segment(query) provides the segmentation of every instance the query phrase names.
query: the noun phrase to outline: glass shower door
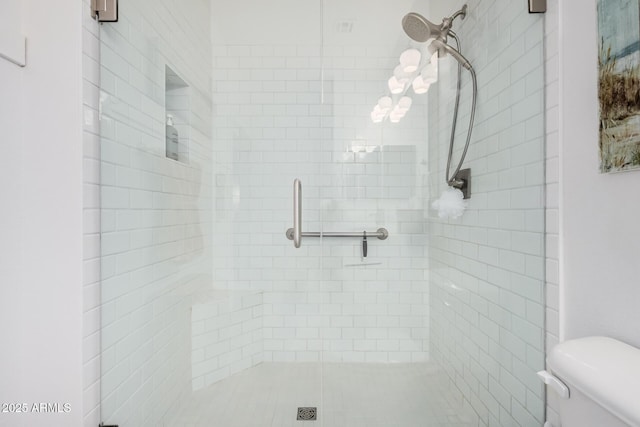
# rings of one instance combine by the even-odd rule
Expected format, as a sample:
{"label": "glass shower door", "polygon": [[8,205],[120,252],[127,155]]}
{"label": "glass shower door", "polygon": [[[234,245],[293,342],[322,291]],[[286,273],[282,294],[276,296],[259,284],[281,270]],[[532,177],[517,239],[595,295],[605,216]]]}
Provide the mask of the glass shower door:
{"label": "glass shower door", "polygon": [[[197,295],[206,294],[211,286],[212,139],[211,134],[211,57],[208,9],[206,3],[191,1],[179,8],[167,1],[153,2],[138,0],[120,3],[119,22],[100,24],[101,225],[102,289],[101,413],[104,423],[122,426],[157,426],[174,413],[192,391],[194,351],[194,319],[193,302]],[[191,42],[203,39],[202,45]]]}
{"label": "glass shower door", "polygon": [[[403,50],[417,48],[425,66],[431,58],[425,44],[412,42],[402,30],[402,16],[414,11],[438,22],[453,11],[449,1],[416,6],[412,0],[363,2],[330,0],[265,2],[257,0],[209,1],[130,0],[121,3],[119,22],[101,25],[101,118],[102,343],[101,420],[122,427],[157,426],[284,427],[309,422],[325,427],[379,427],[509,425],[534,425],[543,419],[543,396],[534,371],[543,364],[542,237],[542,121],[541,22],[505,0],[474,0],[463,24],[456,21],[464,52],[478,69],[480,89],[477,121],[467,161],[473,176],[472,197],[462,218],[440,219],[430,206],[442,191],[455,89],[455,63],[446,57],[437,63],[441,73],[425,95],[406,82],[399,94],[389,83]],[[284,233],[293,226],[293,180],[302,181],[302,233],[300,249]],[[461,155],[470,110],[469,81],[464,79],[454,160]],[[392,105],[402,104],[403,115],[380,121],[375,106],[387,104],[387,95]],[[514,60],[508,79],[493,65]],[[508,36],[492,27],[493,15],[513,33]],[[515,54],[522,45],[532,48],[523,59]]]}
{"label": "glass shower door", "polygon": [[[292,22],[300,38],[283,44],[283,33],[273,32],[275,21],[263,21],[259,4],[249,17],[243,6],[201,1],[176,2],[136,0],[121,3],[118,23],[101,24],[101,89],[102,339],[101,412],[104,423],[122,426],[242,425],[271,423],[281,426],[296,418],[298,408],[317,407],[320,396],[321,323],[319,294],[323,277],[321,240],[305,240],[302,249],[295,249],[284,233],[292,224],[292,183],[296,177],[304,182],[304,226],[308,229],[320,229],[319,199],[324,180],[321,174],[323,157],[321,119],[321,40],[320,19],[312,23]],[[241,19],[252,19],[255,25],[244,28]],[[299,5],[295,13],[304,14],[309,5]]]}

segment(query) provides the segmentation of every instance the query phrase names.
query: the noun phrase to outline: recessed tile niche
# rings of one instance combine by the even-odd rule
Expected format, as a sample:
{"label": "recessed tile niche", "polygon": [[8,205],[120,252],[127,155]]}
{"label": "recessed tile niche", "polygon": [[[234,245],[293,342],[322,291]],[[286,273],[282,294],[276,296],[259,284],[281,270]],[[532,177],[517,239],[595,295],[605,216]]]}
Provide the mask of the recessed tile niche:
{"label": "recessed tile niche", "polygon": [[168,66],[165,66],[165,131],[166,157],[180,162],[189,163],[190,106],[190,87],[175,71]]}

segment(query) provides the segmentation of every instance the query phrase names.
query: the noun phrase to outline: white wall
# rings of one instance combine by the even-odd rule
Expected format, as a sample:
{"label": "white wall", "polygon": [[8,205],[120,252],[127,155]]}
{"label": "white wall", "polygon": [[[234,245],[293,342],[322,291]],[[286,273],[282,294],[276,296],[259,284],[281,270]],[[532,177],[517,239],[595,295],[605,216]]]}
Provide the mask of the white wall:
{"label": "white wall", "polygon": [[[547,352],[560,340],[592,335],[608,335],[638,346],[640,341],[637,325],[640,317],[635,303],[640,295],[634,264],[639,248],[640,227],[635,214],[639,203],[633,192],[640,182],[640,171],[603,175],[598,172],[597,34],[596,0],[549,1],[549,11],[546,16],[546,66],[547,187],[546,306]],[[547,420],[559,426],[557,394],[548,391]]]}
{"label": "white wall", "polygon": [[[0,426],[76,426],[82,423],[82,216],[81,59],[80,2],[66,2],[43,13],[41,1],[18,1],[22,8],[22,30],[29,42],[28,65],[25,70],[0,59],[0,119],[2,156],[0,167],[2,209],[0,215],[0,332],[3,341],[0,356],[0,402],[69,403],[72,411],[65,414],[0,414]],[[7,14],[4,4],[0,27],[10,21],[21,20],[18,16]]]}
{"label": "white wall", "polygon": [[[252,0],[237,0],[233,2],[215,1],[212,32],[214,45],[226,41],[241,45],[268,44],[279,45],[286,44],[307,45],[317,43],[322,31],[326,43],[330,45],[342,42],[371,46],[384,45],[396,42],[402,32],[400,23],[403,16],[410,11],[422,13],[428,15],[427,11],[433,7],[429,2],[410,0],[398,0],[391,2],[381,0],[319,1],[275,0],[264,2]],[[346,34],[336,31],[338,24],[349,22],[354,24],[350,33]]]}
{"label": "white wall", "polygon": [[600,174],[598,169],[597,33],[595,0],[567,0],[560,3],[560,57],[561,81],[560,98],[561,154],[562,298],[561,302],[562,336],[567,339],[591,335],[607,335],[640,347],[640,311],[637,306],[640,299],[640,281],[638,277],[638,255],[640,251],[640,224],[638,220],[640,177],[640,171],[612,174]]}

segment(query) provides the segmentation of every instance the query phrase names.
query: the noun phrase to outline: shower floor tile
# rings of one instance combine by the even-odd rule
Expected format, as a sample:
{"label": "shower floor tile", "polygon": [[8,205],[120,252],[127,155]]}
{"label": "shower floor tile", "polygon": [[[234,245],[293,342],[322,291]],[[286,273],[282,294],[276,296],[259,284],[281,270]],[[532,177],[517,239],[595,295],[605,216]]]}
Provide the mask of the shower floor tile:
{"label": "shower floor tile", "polygon": [[[193,393],[189,401],[169,419],[165,423],[165,427],[309,427],[474,427],[478,425],[476,418],[463,408],[463,401],[459,396],[447,390],[447,382],[443,373],[431,364],[369,364],[265,363],[242,372],[200,391]],[[317,421],[296,421],[298,407],[318,407]]]}

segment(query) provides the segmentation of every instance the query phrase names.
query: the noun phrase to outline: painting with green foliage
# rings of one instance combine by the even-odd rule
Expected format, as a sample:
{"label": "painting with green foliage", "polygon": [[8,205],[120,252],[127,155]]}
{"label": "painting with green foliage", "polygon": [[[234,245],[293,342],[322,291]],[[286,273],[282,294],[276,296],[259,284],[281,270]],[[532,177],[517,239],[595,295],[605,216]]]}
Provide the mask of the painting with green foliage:
{"label": "painting with green foliage", "polygon": [[600,113],[599,136],[600,166],[601,172],[623,171],[640,168],[640,0],[597,0],[598,16],[599,54],[598,62],[599,68],[599,101]]}

